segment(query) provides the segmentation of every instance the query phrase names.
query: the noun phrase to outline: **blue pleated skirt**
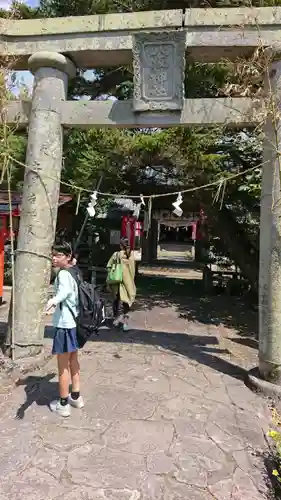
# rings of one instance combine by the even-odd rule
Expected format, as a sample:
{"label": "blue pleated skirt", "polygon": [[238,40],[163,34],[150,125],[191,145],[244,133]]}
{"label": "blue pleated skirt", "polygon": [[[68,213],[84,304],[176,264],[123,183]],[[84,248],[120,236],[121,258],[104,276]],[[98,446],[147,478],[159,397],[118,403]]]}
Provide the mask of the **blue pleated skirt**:
{"label": "blue pleated skirt", "polygon": [[78,345],[77,341],[76,328],[70,328],[72,329],[64,328],[55,328],[53,343],[52,354],[59,354],[75,352],[78,350]]}

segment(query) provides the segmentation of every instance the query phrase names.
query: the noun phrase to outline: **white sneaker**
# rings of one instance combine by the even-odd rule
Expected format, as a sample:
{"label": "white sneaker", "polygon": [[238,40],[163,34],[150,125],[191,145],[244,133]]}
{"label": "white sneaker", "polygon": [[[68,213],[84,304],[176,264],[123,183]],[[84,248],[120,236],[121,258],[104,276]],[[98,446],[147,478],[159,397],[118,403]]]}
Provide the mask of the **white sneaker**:
{"label": "white sneaker", "polygon": [[128,322],[129,319],[127,315],[124,315],[123,318],[123,330],[124,332],[128,332],[129,331],[129,327]]}
{"label": "white sneaker", "polygon": [[78,396],[80,397],[76,400],[73,399],[70,394],[68,398],[69,405],[73,407],[78,409],[82,409],[84,406],[84,402],[82,396]]}
{"label": "white sneaker", "polygon": [[57,413],[59,416],[64,417],[69,417],[71,413],[70,403],[64,406],[61,405],[60,400],[55,400],[50,403],[50,407],[51,411]]}
{"label": "white sneaker", "polygon": [[123,326],[123,330],[124,332],[128,332],[129,331],[129,327],[128,323],[124,323]]}

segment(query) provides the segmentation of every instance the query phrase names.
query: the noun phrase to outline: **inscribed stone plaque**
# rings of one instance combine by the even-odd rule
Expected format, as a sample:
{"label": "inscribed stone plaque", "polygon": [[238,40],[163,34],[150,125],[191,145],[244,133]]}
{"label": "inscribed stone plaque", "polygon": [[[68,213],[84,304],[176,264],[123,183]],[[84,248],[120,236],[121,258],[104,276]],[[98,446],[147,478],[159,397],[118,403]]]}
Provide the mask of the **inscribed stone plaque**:
{"label": "inscribed stone plaque", "polygon": [[134,67],[134,96],[133,103],[134,111],[168,111],[181,110],[183,106],[184,92],[185,48],[185,33],[182,31],[170,31],[172,32],[150,33],[138,33],[134,35],[133,51]]}

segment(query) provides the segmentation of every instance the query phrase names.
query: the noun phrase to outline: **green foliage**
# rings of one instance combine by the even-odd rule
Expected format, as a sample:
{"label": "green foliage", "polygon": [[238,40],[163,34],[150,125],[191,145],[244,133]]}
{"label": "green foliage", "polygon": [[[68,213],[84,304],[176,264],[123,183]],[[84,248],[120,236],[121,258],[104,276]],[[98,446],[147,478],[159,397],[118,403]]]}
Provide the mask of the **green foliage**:
{"label": "green foliage", "polygon": [[142,131],[94,129],[86,131],[73,130],[69,131],[65,139],[65,157],[63,173],[63,180],[90,190],[95,185],[101,174],[103,174],[103,184],[102,191],[121,193],[148,194],[190,187],[200,182],[204,183],[215,179],[222,173],[224,156],[213,153],[219,136],[219,130],[171,128],[166,130]]}
{"label": "green foliage", "polygon": [[[5,155],[9,155],[15,159],[20,162],[25,162],[25,155],[27,139],[25,135],[20,134],[16,134],[11,130],[7,130],[7,136],[4,140],[3,129],[0,129],[0,169],[2,173],[4,161],[3,152]],[[24,168],[19,166],[15,163],[11,165],[11,184],[13,189],[17,189],[21,187],[23,182],[24,174]],[[0,188],[6,190],[6,179],[4,175],[3,183]]]}
{"label": "green foliage", "polygon": [[185,89],[186,97],[190,98],[211,97],[217,96],[219,91],[224,85],[228,79],[229,73],[229,67],[226,63],[212,64],[205,64],[188,62],[186,68]]}
{"label": "green foliage", "polygon": [[[185,1],[181,0],[111,0],[73,0],[66,2],[62,0],[41,0],[40,5],[41,14],[47,17],[74,15],[102,14],[127,12],[151,10],[156,10],[174,8],[184,8]],[[194,4],[196,2],[190,2]]]}
{"label": "green foliage", "polygon": [[101,174],[105,174],[103,186],[113,191],[123,189],[122,180],[122,165],[126,163],[126,154],[129,135],[126,131],[117,129],[109,131],[105,129],[92,129],[87,131],[71,130],[65,138],[65,165],[63,171],[63,179],[73,184],[88,189],[92,189],[95,185]]}
{"label": "green foliage", "polygon": [[260,198],[261,192],[261,170],[262,169],[258,168],[257,169],[253,171],[247,175],[243,178],[244,183],[242,183],[238,188],[239,193],[244,192],[249,193],[249,197],[250,196],[258,202]]}
{"label": "green foliage", "polygon": [[41,0],[40,5],[40,9],[41,15],[48,17],[74,15],[100,14],[152,10],[177,9],[182,9],[200,7],[224,7],[228,8],[246,6],[255,6],[259,7],[264,6],[276,6],[281,4],[280,0],[94,0],[71,0],[67,2],[63,0]]}

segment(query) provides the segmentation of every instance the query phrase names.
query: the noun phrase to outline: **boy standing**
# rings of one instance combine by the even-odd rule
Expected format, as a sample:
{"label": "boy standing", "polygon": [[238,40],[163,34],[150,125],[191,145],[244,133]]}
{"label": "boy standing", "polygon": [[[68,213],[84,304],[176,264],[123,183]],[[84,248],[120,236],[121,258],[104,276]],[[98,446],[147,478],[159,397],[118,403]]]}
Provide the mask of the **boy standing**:
{"label": "boy standing", "polygon": [[[52,262],[54,267],[60,269],[55,281],[55,296],[48,301],[46,310],[47,314],[53,314],[54,339],[52,353],[57,356],[59,381],[59,391],[60,399],[52,402],[50,405],[51,410],[63,417],[68,417],[71,412],[71,406],[78,408],[84,408],[84,403],[80,393],[80,368],[78,358],[78,346],[76,332],[76,324],[75,319],[78,315],[78,288],[76,282],[67,269],[73,267],[73,258],[71,245],[67,243],[53,246]],[[71,393],[69,395],[69,374],[70,374],[72,386]]]}

